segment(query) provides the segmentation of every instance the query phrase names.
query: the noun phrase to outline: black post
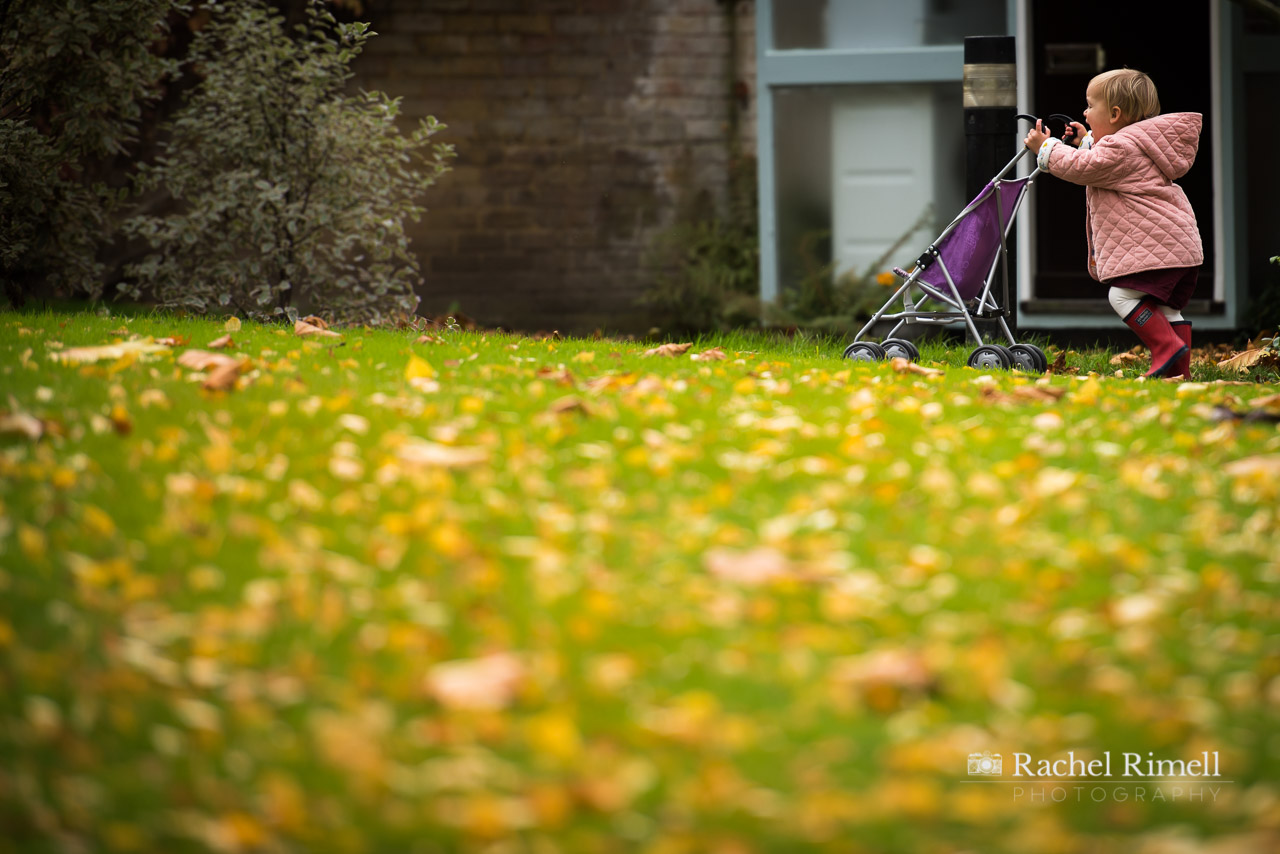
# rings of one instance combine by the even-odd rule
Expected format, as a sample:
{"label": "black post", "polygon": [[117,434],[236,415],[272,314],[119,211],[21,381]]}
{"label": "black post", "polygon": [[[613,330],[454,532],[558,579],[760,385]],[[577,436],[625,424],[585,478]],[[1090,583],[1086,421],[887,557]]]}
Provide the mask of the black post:
{"label": "black post", "polygon": [[[1017,154],[1016,65],[1015,37],[1009,36],[971,36],[964,39],[963,96],[966,143],[966,198],[971,199]],[[1015,321],[1017,302],[1015,255],[1012,240],[1009,245],[1007,294],[1009,299],[1001,305],[1009,313],[1005,320],[1016,334]],[[1003,271],[998,268],[993,285],[993,294],[1004,294]],[[984,339],[990,331],[983,329]]]}

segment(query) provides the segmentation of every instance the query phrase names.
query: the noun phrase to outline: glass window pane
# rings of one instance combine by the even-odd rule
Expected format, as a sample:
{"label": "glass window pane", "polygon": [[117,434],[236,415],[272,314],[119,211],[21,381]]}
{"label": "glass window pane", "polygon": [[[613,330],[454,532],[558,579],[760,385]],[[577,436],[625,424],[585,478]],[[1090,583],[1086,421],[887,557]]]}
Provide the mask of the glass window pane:
{"label": "glass window pane", "polygon": [[774,96],[776,211],[780,289],[816,288],[839,277],[872,277],[895,266],[908,267],[964,205],[965,149],[961,83],[960,82],[777,88]]}
{"label": "glass window pane", "polygon": [[870,3],[848,0],[778,0],[773,5],[773,48],[779,50],[806,49],[888,48],[961,43],[967,35],[998,35],[1007,33],[1006,0],[874,0]]}

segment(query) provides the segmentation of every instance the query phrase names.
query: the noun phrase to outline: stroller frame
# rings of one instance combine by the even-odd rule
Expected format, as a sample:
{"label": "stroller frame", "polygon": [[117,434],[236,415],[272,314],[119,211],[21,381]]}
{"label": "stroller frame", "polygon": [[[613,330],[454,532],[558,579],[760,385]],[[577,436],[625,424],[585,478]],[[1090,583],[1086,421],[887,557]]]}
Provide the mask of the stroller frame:
{"label": "stroller frame", "polygon": [[[1005,319],[1008,314],[1009,292],[1008,239],[1013,223],[1030,187],[1041,170],[1037,166],[1024,178],[1009,178],[1009,174],[1029,151],[1023,147],[989,183],[944,229],[919,258],[911,273],[895,266],[892,271],[904,280],[884,304],[855,336],[845,355],[850,358],[870,330],[882,320],[898,321],[882,341],[898,341],[897,335],[906,325],[948,325],[962,321],[980,349],[1004,349],[986,347],[974,319],[996,319],[1000,331],[1012,346],[1033,351],[1042,359],[1043,355],[1029,345],[1018,345]],[[965,299],[956,285],[944,254],[938,247],[973,213],[993,196],[1000,245],[983,279],[981,293],[975,298]],[[943,284],[920,281],[926,271],[936,265],[945,278]],[[1002,302],[998,302],[992,293],[996,270],[1002,270]],[[1018,193],[1006,220],[1004,194],[1009,192]],[[944,310],[927,309],[925,305],[930,299],[943,304]],[[900,299],[902,311],[890,311]],[[1028,364],[1024,366],[1044,370],[1044,365]],[[1016,189],[1004,185],[1017,184]]]}

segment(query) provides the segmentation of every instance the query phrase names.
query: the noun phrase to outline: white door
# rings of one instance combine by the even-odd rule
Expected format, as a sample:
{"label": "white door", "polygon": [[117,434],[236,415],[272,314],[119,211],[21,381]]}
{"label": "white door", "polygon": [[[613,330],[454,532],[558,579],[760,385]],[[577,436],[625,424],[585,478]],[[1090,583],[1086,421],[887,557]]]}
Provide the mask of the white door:
{"label": "white door", "polygon": [[[850,271],[857,275],[882,272],[895,265],[907,268],[935,236],[933,218],[923,219],[932,210],[936,137],[932,91],[928,85],[889,85],[868,87],[835,102],[832,116],[834,196],[832,244],[838,275]],[[906,236],[906,242],[877,269],[870,269],[893,245]]]}

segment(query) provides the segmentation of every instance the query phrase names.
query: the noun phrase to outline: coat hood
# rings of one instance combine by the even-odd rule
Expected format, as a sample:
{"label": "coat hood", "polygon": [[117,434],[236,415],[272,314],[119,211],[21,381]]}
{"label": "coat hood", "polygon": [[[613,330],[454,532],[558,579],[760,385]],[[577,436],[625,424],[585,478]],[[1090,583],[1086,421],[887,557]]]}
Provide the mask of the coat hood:
{"label": "coat hood", "polygon": [[1171,181],[1180,178],[1188,172],[1196,157],[1202,125],[1202,114],[1185,112],[1159,115],[1127,126],[1116,132],[1116,135],[1124,135],[1155,163],[1158,169]]}

